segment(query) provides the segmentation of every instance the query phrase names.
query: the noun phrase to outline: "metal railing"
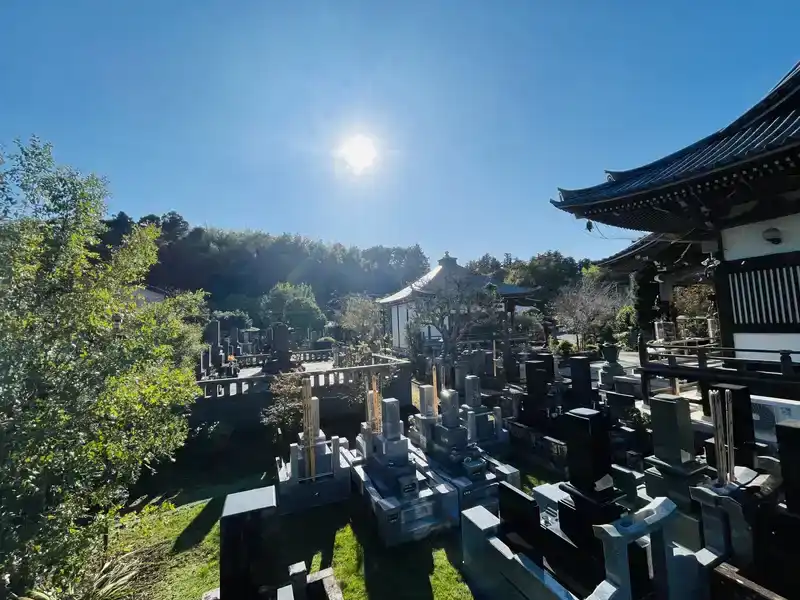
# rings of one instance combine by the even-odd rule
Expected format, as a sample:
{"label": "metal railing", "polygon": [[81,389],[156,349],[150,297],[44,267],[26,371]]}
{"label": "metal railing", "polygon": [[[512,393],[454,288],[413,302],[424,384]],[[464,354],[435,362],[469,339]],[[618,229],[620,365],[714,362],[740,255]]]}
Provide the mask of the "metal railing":
{"label": "metal railing", "polygon": [[[678,393],[681,381],[697,383],[700,389],[705,414],[710,414],[708,391],[711,385],[725,383],[748,386],[752,394],[800,400],[800,351],[730,348],[711,345],[692,345],[673,343],[667,346],[657,342],[646,343],[640,338],[638,347],[640,363],[638,371],[642,377],[642,392],[645,400],[649,401],[650,377],[662,377],[669,380],[673,393]],[[765,360],[755,359],[751,356],[763,356]],[[777,355],[778,360],[769,360]],[[744,353],[751,357],[741,357]]]}

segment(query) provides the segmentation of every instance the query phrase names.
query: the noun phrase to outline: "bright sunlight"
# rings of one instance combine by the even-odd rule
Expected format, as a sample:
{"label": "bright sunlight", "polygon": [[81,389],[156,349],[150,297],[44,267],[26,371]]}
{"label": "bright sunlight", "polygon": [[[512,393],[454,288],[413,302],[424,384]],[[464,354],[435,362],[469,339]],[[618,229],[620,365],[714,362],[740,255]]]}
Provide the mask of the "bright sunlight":
{"label": "bright sunlight", "polygon": [[355,135],[344,142],[337,152],[338,156],[344,161],[354,174],[359,175],[371,167],[372,167],[377,157],[377,151],[372,139],[363,135]]}

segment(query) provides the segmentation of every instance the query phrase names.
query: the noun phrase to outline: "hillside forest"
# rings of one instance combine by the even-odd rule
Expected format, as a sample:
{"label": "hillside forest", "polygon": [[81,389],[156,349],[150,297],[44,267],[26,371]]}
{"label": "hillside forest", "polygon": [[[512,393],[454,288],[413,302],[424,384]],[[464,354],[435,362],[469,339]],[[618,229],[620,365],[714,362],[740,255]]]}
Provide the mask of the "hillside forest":
{"label": "hillside forest", "polygon": [[[439,257],[427,257],[419,245],[404,247],[375,246],[363,249],[336,244],[328,244],[291,234],[275,235],[258,231],[232,231],[191,225],[175,211],[160,215],[147,215],[135,220],[122,211],[105,221],[107,229],[103,237],[104,244],[113,248],[138,225],[152,224],[160,227],[161,233],[158,239],[158,263],[151,269],[147,280],[149,285],[164,290],[204,290],[209,293],[208,306],[219,313],[246,313],[245,321],[256,326],[267,326],[271,315],[281,318],[280,308],[292,302],[303,305],[313,300],[320,310],[292,325],[300,327],[317,326],[322,318],[336,318],[346,297],[356,294],[378,297],[395,292],[427,272]],[[543,308],[548,305],[561,289],[577,281],[590,262],[565,256],[557,251],[547,251],[525,260],[506,255],[501,260],[488,254],[464,264],[476,272],[493,276],[496,280],[539,288],[536,295]]]}

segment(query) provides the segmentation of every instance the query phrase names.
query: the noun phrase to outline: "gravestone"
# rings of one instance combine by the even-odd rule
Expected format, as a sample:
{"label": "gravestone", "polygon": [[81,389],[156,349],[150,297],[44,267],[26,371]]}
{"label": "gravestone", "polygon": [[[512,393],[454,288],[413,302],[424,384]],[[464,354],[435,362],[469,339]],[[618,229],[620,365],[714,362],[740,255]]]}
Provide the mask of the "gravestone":
{"label": "gravestone", "polygon": [[473,375],[465,376],[464,403],[461,408],[461,418],[468,431],[468,441],[479,445],[483,450],[495,454],[503,454],[507,452],[509,443],[507,430],[503,427],[502,412],[501,407],[490,408],[482,404],[482,395],[480,377]]}
{"label": "gravestone", "polygon": [[310,379],[304,378],[302,383],[303,389],[302,407],[303,411],[302,423],[303,429],[298,435],[298,442],[291,444],[289,448],[289,462],[285,463],[277,456],[278,490],[282,512],[287,513],[301,511],[314,507],[345,500],[349,497],[351,476],[349,465],[340,452],[340,448],[348,450],[348,439],[332,436],[329,443],[326,436],[320,428],[319,399],[311,395]]}
{"label": "gravestone", "polygon": [[588,357],[578,356],[574,356],[569,358],[570,370],[570,376],[572,383],[570,398],[570,408],[575,407],[592,407],[595,399],[595,395],[592,387],[592,383],[590,361]]}
{"label": "gravestone", "polygon": [[[719,391],[721,398],[725,397],[726,391],[730,393],[733,411],[733,426],[735,454],[735,464],[751,468],[755,467],[755,459],[757,455],[763,455],[768,453],[767,445],[756,441],[752,405],[749,389],[745,386],[730,384],[716,384],[711,386],[710,391]],[[716,468],[716,453],[714,449],[714,442],[713,437],[706,440],[704,444],[709,465]],[[722,402],[723,414],[725,403]]]}
{"label": "gravestone", "polygon": [[205,326],[203,337],[204,342],[212,346],[218,346],[221,340],[220,327],[219,321],[213,319]]}
{"label": "gravestone", "polygon": [[[496,513],[497,500],[496,481],[505,479],[519,486],[519,471],[488,456],[474,440],[483,429],[479,424],[485,420],[492,429],[492,438],[497,436],[495,427],[502,423],[497,406],[495,412],[480,405],[479,377],[469,375],[464,383],[467,391],[466,403],[459,409],[459,398],[456,390],[443,390],[440,395],[440,423],[432,413],[433,388],[429,386],[420,386],[420,414],[412,417],[409,437],[420,451],[420,461],[426,461],[432,472],[456,490],[458,502],[449,518],[457,522],[461,510],[479,504]],[[483,410],[489,411],[494,420],[484,416]]]}
{"label": "gravestone", "polygon": [[287,325],[282,323],[276,323],[272,328],[272,350],[277,361],[277,370],[281,371],[288,370],[291,366],[290,343],[289,329]]}
{"label": "gravestone", "polygon": [[644,458],[648,468],[644,471],[646,496],[643,500],[664,496],[670,498],[678,507],[681,512],[676,526],[679,530],[677,542],[693,551],[699,550],[701,543],[701,534],[702,528],[689,489],[707,480],[705,463],[697,460],[695,452],[694,437],[688,400],[684,398],[668,394],[659,394],[651,399],[651,412],[653,448],[654,455]]}
{"label": "gravestone", "polygon": [[[361,432],[356,439],[357,453],[342,448],[341,452],[352,469],[353,480],[357,489],[366,499],[376,519],[381,540],[388,546],[421,539],[428,535],[456,524],[449,515],[457,512],[457,501],[454,489],[432,474],[423,460],[418,460],[405,435],[400,417],[400,404],[396,398],[380,399],[380,416],[379,427],[374,432],[371,421],[373,415],[368,412],[368,422],[361,423]],[[426,391],[425,410],[430,413],[429,396]],[[457,394],[453,392],[456,398],[455,421],[458,422]],[[368,401],[368,406],[373,399],[371,391]]]}
{"label": "gravestone", "polygon": [[259,588],[265,583],[261,578],[264,572],[263,567],[278,558],[272,555],[279,550],[268,541],[276,532],[278,525],[278,508],[277,495],[274,486],[270,486],[227,495],[220,520],[220,599],[255,600],[259,597]]}
{"label": "gravestone", "polygon": [[623,419],[631,410],[635,408],[636,397],[631,395],[619,393],[614,391],[605,391],[606,404],[613,422]]}
{"label": "gravestone", "polygon": [[555,360],[552,353],[544,352],[532,352],[529,357],[529,360],[545,363],[543,367],[547,374],[547,379],[548,383],[553,383],[555,380]]}
{"label": "gravestone", "polygon": [[559,501],[559,527],[578,547],[591,547],[597,543],[592,530],[593,525],[612,522],[620,517],[621,510],[615,502],[624,495],[614,489],[611,466],[611,450],[607,421],[599,411],[580,407],[567,412],[565,419],[565,441],[567,445],[567,458],[569,481],[561,484],[560,488],[569,495]]}
{"label": "gravestone", "polygon": [[599,375],[599,385],[601,389],[608,390],[613,390],[615,385],[614,378],[625,374],[625,371],[618,361],[619,351],[619,347],[615,344],[604,343],[601,347],[601,352],[605,361],[601,367]]}

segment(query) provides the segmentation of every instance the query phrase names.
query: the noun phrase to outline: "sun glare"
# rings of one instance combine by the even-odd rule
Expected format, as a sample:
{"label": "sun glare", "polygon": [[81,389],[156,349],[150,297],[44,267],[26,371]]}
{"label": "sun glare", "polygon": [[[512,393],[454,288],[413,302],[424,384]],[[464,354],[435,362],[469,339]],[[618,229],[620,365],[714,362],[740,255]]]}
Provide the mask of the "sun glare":
{"label": "sun glare", "polygon": [[353,173],[358,175],[372,167],[377,157],[377,152],[372,139],[363,135],[355,135],[344,142],[337,152],[339,156]]}

